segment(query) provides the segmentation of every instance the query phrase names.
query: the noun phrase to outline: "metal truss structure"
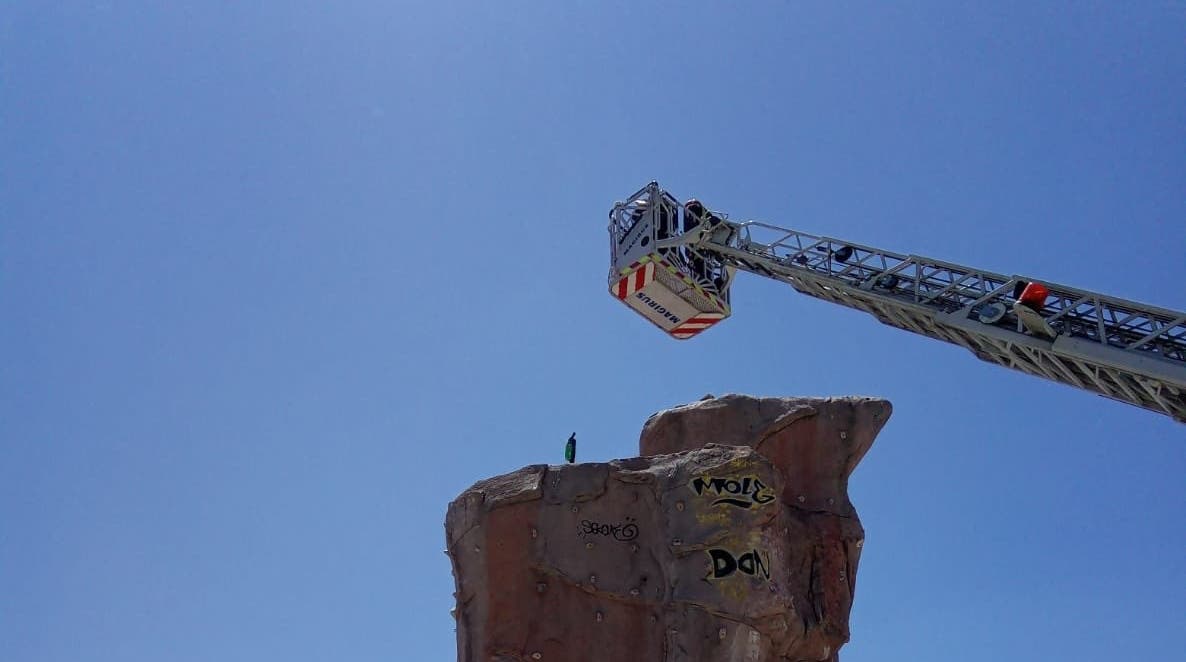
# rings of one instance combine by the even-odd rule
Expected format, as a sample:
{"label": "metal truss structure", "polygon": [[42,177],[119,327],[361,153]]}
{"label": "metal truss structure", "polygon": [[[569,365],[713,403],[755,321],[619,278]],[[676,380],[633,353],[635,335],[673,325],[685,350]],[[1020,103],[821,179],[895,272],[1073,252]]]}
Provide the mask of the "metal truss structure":
{"label": "metal truss structure", "polygon": [[[900,254],[868,246],[756,222],[737,223],[725,220],[729,233],[691,230],[670,241],[722,261],[725,265],[786,283],[802,293],[869,313],[885,324],[964,347],[982,360],[1112,398],[1186,422],[1186,314],[1024,276],[1008,276],[920,256]],[[1020,301],[1024,287],[1038,282],[1050,292],[1041,305],[1029,307]]]}

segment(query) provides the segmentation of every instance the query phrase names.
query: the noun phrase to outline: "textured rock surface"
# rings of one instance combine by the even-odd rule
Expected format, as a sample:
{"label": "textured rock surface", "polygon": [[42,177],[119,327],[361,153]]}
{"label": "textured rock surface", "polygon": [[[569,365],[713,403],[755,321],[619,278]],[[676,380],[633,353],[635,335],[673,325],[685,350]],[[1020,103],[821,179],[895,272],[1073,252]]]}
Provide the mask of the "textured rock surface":
{"label": "textured rock surface", "polygon": [[456,582],[458,659],[463,661],[512,660],[835,660],[838,647],[848,638],[847,621],[862,532],[845,492],[847,477],[889,414],[888,402],[874,400],[762,399],[726,396],[663,412],[649,419],[641,440],[645,457],[600,464],[537,465],[475,484],[450,504],[445,529]]}
{"label": "textured rock surface", "polygon": [[640,437],[640,456],[665,454],[698,448],[710,443],[753,447],[773,462],[783,474],[785,490],[782,500],[801,509],[855,517],[855,512],[847,494],[848,478],[892,413],[891,403],[883,399],[860,397],[828,398],[762,398],[731,394],[716,398],[709,396],[697,402],[657,413],[646,422]]}
{"label": "textured rock surface", "polygon": [[835,651],[849,639],[848,620],[855,592],[855,579],[865,534],[847,492],[848,479],[893,411],[888,400],[863,397],[825,398],[761,398],[732,394],[717,398],[709,396],[698,402],[657,413],[646,422],[640,437],[640,452],[643,456],[688,450],[715,443],[753,447],[774,464],[781,477],[780,501],[788,507],[812,544],[800,561],[811,566],[810,609],[800,607],[808,624],[804,650],[811,653],[804,660],[825,651]]}

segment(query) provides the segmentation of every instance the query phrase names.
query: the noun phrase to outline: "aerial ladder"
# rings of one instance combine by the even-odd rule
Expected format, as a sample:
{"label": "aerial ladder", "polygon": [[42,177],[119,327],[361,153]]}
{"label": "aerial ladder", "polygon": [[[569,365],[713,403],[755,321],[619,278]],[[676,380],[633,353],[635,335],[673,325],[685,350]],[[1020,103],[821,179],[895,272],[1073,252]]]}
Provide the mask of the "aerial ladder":
{"label": "aerial ladder", "polygon": [[1024,276],[1008,276],[920,256],[904,254],[758,222],[734,222],[693,199],[683,204],[653,181],[625,201],[616,203],[609,214],[611,261],[608,283],[611,294],[677,340],[693,338],[731,315],[730,288],[738,270],[781,281],[804,294],[869,313],[884,324],[964,347],[982,360],[1118,400],[1186,422],[1186,313],[1139,303]]}

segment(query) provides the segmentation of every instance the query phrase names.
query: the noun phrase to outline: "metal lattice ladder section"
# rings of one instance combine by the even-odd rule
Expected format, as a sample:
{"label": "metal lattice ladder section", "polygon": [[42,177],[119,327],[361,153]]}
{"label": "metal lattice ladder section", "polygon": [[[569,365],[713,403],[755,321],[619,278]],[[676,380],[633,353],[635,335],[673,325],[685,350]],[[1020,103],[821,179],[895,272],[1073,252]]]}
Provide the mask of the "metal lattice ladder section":
{"label": "metal lattice ladder section", "polygon": [[[684,238],[699,249],[719,256],[732,267],[787,283],[804,294],[867,312],[888,325],[965,347],[982,360],[1079,388],[1186,421],[1186,314],[1022,276],[1007,276],[913,255],[906,255],[756,222],[732,224],[738,231],[728,244],[714,243],[710,236]],[[1018,289],[1031,282],[1041,282],[1050,292],[1040,309],[1038,327],[1018,307]]]}

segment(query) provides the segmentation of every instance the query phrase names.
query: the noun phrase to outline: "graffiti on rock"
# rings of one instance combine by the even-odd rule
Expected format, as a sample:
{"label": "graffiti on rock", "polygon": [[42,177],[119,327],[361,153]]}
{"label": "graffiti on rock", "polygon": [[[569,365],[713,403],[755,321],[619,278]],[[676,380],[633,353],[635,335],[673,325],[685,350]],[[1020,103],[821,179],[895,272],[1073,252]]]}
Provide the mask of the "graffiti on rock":
{"label": "graffiti on rock", "polygon": [[713,505],[726,504],[748,509],[756,505],[761,506],[771,502],[776,498],[771,490],[757,477],[752,475],[741,477],[697,477],[691,481],[690,487],[699,496],[716,496]]}
{"label": "graffiti on rock", "polygon": [[624,523],[609,524],[588,520],[582,520],[579,532],[580,537],[593,536],[600,536],[611,537],[617,541],[628,542],[636,539],[640,530],[632,517],[627,517]]}
{"label": "graffiti on rock", "polygon": [[747,575],[769,579],[770,575],[768,564],[769,554],[764,561],[761,553],[757,548],[739,555],[735,555],[726,549],[715,548],[707,550],[712,564],[712,572],[709,578],[718,579],[728,577],[738,572]]}

